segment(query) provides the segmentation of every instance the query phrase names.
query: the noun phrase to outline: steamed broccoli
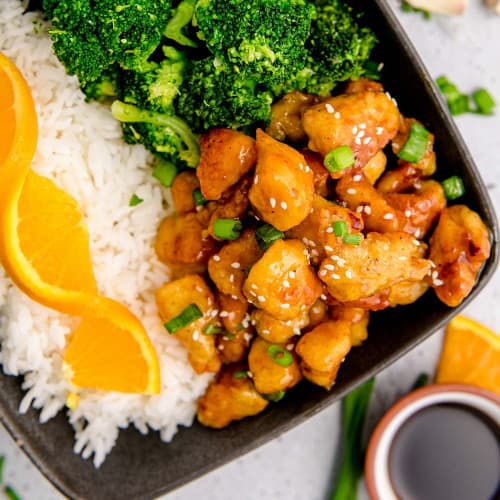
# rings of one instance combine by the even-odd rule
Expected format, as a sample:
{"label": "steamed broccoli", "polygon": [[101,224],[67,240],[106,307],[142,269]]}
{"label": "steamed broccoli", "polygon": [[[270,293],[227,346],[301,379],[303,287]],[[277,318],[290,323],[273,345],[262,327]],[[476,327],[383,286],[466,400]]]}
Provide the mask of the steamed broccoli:
{"label": "steamed broccoli", "polygon": [[315,11],[314,6],[306,0],[247,0],[243,2],[239,0],[197,0],[194,21],[199,30],[198,36],[205,42],[209,50],[216,58],[226,62],[233,67],[235,72],[242,74],[244,79],[249,75],[254,75],[259,83],[269,87],[286,82],[289,78],[303,68],[307,57],[307,53],[304,44],[310,33],[311,22]]}
{"label": "steamed broccoli", "polygon": [[296,75],[296,87],[311,93],[323,96],[330,94],[337,83],[351,79],[359,78],[365,71],[364,67],[377,40],[374,34],[369,28],[360,26],[351,8],[340,0],[323,0],[316,2],[316,16],[312,23],[311,30],[311,35],[305,44],[308,51],[308,60],[305,68]]}
{"label": "steamed broccoli", "polygon": [[81,85],[81,88],[85,95],[87,101],[92,101],[105,102],[117,96],[117,86],[120,70],[115,66],[113,66],[102,72],[98,79]]}
{"label": "steamed broccoli", "polygon": [[193,134],[189,126],[180,118],[172,114],[156,112],[142,109],[134,105],[115,100],[111,108],[112,114],[116,119],[125,124],[124,129],[124,136],[127,142],[144,144],[149,149],[160,156],[177,164],[184,163],[190,167],[196,167],[199,160],[199,145],[197,136]]}
{"label": "steamed broccoli", "polygon": [[98,79],[103,72],[117,62],[122,68],[142,72],[149,68],[148,59],[160,44],[171,12],[171,0],[60,0],[56,2],[45,0],[46,11],[51,17],[53,27],[50,31],[54,44],[54,50],[70,74],[76,74],[83,85]]}
{"label": "steamed broccoli", "polygon": [[183,33],[183,29],[191,23],[195,7],[196,0],[182,0],[180,4],[176,8],[173,16],[168,23],[165,32],[166,37],[173,40],[179,44],[190,47],[197,47],[197,43],[192,40]]}
{"label": "steamed broccoli", "polygon": [[178,104],[179,114],[185,118],[196,131],[205,131],[213,127],[226,127],[237,128],[258,122],[265,122],[269,120],[271,113],[271,104],[274,98],[269,91],[258,88],[257,79],[248,77],[244,79],[230,67],[215,58],[210,57],[193,63],[186,76],[185,91],[181,93]]}

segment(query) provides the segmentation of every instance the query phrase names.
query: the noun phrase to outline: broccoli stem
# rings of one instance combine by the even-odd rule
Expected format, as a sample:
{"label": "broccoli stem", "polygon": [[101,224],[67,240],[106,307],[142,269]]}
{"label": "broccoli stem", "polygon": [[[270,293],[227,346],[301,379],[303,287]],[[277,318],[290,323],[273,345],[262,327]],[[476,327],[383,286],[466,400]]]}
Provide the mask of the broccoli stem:
{"label": "broccoli stem", "polygon": [[343,443],[344,449],[343,460],[336,488],[330,500],[356,500],[357,485],[358,481],[362,474],[363,468],[364,451],[362,445],[362,433],[369,402],[371,393],[374,385],[374,379],[371,379],[354,390],[343,399]]}
{"label": "broccoli stem", "polygon": [[191,22],[193,16],[196,0],[183,0],[177,7],[173,16],[168,23],[165,32],[165,36],[173,40],[182,45],[196,48],[197,44],[182,33],[182,29]]}
{"label": "broccoli stem", "polygon": [[199,143],[197,138],[193,133],[188,125],[180,118],[176,116],[163,113],[159,113],[141,109],[136,106],[116,100],[111,107],[111,111],[114,117],[121,122],[138,123],[149,123],[156,126],[168,128],[180,137],[187,148],[188,153],[181,156],[187,162],[189,166],[195,168],[199,160]]}

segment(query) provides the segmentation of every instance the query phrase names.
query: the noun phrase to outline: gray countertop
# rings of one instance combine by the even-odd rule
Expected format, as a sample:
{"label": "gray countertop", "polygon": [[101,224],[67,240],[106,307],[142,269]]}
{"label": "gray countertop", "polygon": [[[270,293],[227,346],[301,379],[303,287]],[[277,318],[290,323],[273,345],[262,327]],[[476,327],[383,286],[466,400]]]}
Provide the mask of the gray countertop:
{"label": "gray countertop", "polygon": [[[163,500],[192,500],[200,498],[204,500],[280,500],[326,500],[332,489],[339,460],[340,404],[334,404],[302,425],[255,451],[165,496]],[[419,14],[407,14],[400,11],[398,0],[389,0],[433,77],[445,74],[465,92],[470,92],[480,86],[485,86],[500,103],[500,16],[495,16],[482,6],[481,0],[471,0],[465,15],[455,18],[434,15],[428,22]],[[387,408],[410,387],[416,376],[422,372],[432,373],[440,348],[441,334],[436,334],[378,376],[370,410],[368,430],[372,428]],[[457,117],[456,121],[488,187],[498,214],[500,211],[500,108],[494,117],[471,115]],[[60,494],[45,480],[13,442],[6,432],[0,427],[0,454],[6,457],[4,481],[14,486],[22,498],[39,500],[60,499]],[[500,331],[500,280],[498,272],[486,289],[464,313]],[[366,492],[361,484],[359,498],[366,498]]]}

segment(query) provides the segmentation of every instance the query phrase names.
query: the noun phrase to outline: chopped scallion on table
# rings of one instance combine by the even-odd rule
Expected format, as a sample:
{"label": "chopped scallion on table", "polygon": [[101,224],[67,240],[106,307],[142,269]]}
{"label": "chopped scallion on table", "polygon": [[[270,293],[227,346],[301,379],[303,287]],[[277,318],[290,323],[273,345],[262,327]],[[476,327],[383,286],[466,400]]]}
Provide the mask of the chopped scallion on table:
{"label": "chopped scallion on table", "polygon": [[352,150],[349,146],[345,145],[344,146],[340,146],[331,151],[325,156],[324,161],[324,166],[331,172],[341,171],[354,165],[355,161],[354,155]]}
{"label": "chopped scallion on table", "polygon": [[495,101],[489,92],[486,89],[482,88],[476,91],[472,94],[472,98],[477,108],[477,113],[487,115],[492,115],[494,109],[496,105]]}
{"label": "chopped scallion on table", "polygon": [[284,348],[278,345],[273,344],[268,347],[268,353],[272,360],[282,367],[286,367],[290,366],[293,362],[293,355],[288,351]]}
{"label": "chopped scallion on table", "polygon": [[429,132],[421,125],[417,123],[412,123],[409,135],[407,140],[399,152],[398,157],[406,162],[416,163],[422,159],[427,149],[429,141]]}
{"label": "chopped scallion on table", "polygon": [[190,304],[177,316],[173,318],[164,324],[165,327],[170,334],[174,334],[179,330],[185,327],[194,321],[202,317],[203,315],[199,308],[196,304]]}
{"label": "chopped scallion on table", "polygon": [[413,12],[422,14],[426,20],[428,20],[432,18],[430,11],[420,8],[413,7],[408,1],[404,0],[403,1],[401,7],[403,11],[409,13]]}
{"label": "chopped scallion on table", "polygon": [[192,193],[194,202],[196,206],[201,206],[206,205],[207,201],[202,193],[200,188],[196,188]]}
{"label": "chopped scallion on table", "polygon": [[213,232],[216,237],[222,240],[235,240],[239,238],[242,229],[242,225],[240,221],[235,219],[228,219],[220,218],[215,221],[213,228]]}
{"label": "chopped scallion on table", "polygon": [[285,234],[269,224],[265,224],[256,229],[255,236],[260,247],[264,252],[276,241],[285,237]]}
{"label": "chopped scallion on table", "polygon": [[360,245],[361,242],[363,238],[364,237],[360,234],[346,234],[343,239],[344,243],[356,246]]}
{"label": "chopped scallion on table", "polygon": [[164,160],[160,160],[155,167],[152,175],[165,187],[171,187],[172,183],[174,179],[177,174],[177,167],[173,164]]}
{"label": "chopped scallion on table", "polygon": [[20,496],[17,493],[11,486],[7,485],[4,488],[4,492],[6,496],[9,500],[21,500]]}
{"label": "chopped scallion on table", "polygon": [[333,226],[334,233],[336,237],[341,237],[343,238],[348,235],[348,227],[346,222],[342,220],[339,220],[334,222],[332,226]]}
{"label": "chopped scallion on table", "polygon": [[454,200],[464,195],[465,193],[465,188],[462,179],[458,176],[453,176],[443,181],[442,180],[442,185],[445,195],[448,200]]}
{"label": "chopped scallion on table", "polygon": [[129,202],[129,206],[132,207],[136,206],[143,202],[144,200],[135,194],[133,194]]}

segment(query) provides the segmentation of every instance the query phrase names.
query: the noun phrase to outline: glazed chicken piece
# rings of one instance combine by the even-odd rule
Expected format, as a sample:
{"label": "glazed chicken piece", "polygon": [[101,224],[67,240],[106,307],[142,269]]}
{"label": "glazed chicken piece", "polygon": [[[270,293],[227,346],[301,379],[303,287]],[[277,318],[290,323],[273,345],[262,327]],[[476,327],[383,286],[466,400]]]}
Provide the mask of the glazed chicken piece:
{"label": "glazed chicken piece", "polygon": [[306,329],[311,329],[328,319],[328,307],[325,301],[327,296],[323,295],[324,300],[320,298],[313,305],[309,311],[308,315],[309,317],[309,321]]}
{"label": "glazed chicken piece", "polygon": [[249,194],[250,202],[260,218],[282,231],[287,230],[303,221],[311,209],[314,190],[314,175],[303,156],[299,152],[287,145],[275,140],[261,130],[257,130],[257,145],[258,157],[254,180]]}
{"label": "glazed chicken piece", "polygon": [[182,214],[196,211],[196,207],[192,192],[199,187],[199,182],[197,177],[195,171],[190,170],[179,173],[174,180],[171,187],[171,193],[175,208],[175,209],[178,214]]}
{"label": "glazed chicken piece", "polygon": [[374,185],[382,174],[384,173],[387,163],[387,158],[383,151],[381,150],[370,159],[362,169],[366,179],[370,184]]}
{"label": "glazed chicken piece", "polygon": [[399,128],[399,112],[396,105],[390,97],[382,92],[375,92],[367,91],[353,94],[336,96],[326,99],[320,103],[309,108],[304,112],[303,119],[304,130],[309,138],[309,149],[319,152],[323,156],[340,146],[350,146],[356,159],[356,166],[362,167],[395,136]]}
{"label": "glazed chicken piece", "polygon": [[213,226],[216,220],[220,218],[225,219],[238,219],[244,217],[247,211],[249,204],[248,194],[253,180],[249,177],[245,177],[233,187],[226,191],[217,202],[213,202],[206,210],[210,212],[209,229],[209,233],[214,239],[219,240],[213,231]]}
{"label": "glazed chicken piece", "polygon": [[333,252],[329,253],[329,257],[322,262],[318,275],[327,286],[330,294],[334,299],[340,302],[349,302],[372,296],[383,290],[403,281],[422,281],[431,268],[431,263],[424,257],[426,246],[405,233],[399,232],[382,234],[371,232],[362,240],[358,246],[339,241]]}
{"label": "glazed chicken piece", "polygon": [[205,372],[218,372],[221,366],[215,344],[215,337],[204,334],[204,329],[214,320],[211,311],[215,309],[215,301],[212,293],[202,277],[198,275],[191,275],[165,284],[156,292],[156,301],[161,320],[165,323],[180,315],[190,304],[195,304],[204,316],[191,322],[173,334],[187,349],[189,362],[198,375]]}
{"label": "glazed chicken piece", "polygon": [[327,200],[315,194],[313,198],[313,204],[310,213],[302,223],[289,230],[286,234],[288,238],[300,239],[307,247],[310,253],[311,260],[314,264],[318,264],[325,256],[325,249],[333,232],[332,224],[336,221],[345,221],[349,232],[360,232],[363,228],[363,221],[361,216],[348,209]]}
{"label": "glazed chicken piece", "polygon": [[442,211],[438,224],[430,240],[430,259],[437,267],[432,273],[432,286],[440,300],[450,307],[458,306],[470,292],[474,285],[480,269],[489,256],[491,247],[488,230],[477,213],[462,205],[455,205]]}
{"label": "glazed chicken piece", "polygon": [[248,301],[244,301],[236,300],[229,296],[223,294],[219,294],[219,318],[223,326],[227,333],[216,336],[216,345],[222,362],[226,364],[231,363],[235,363],[244,360],[248,351],[250,343],[254,335],[248,312]]}
{"label": "glazed chicken piece", "polygon": [[[401,166],[409,165],[421,171],[423,176],[430,176],[434,174],[436,170],[436,156],[433,150],[434,140],[434,135],[429,132],[429,139],[425,153],[420,161],[413,163],[409,163],[403,160],[398,160],[398,164]],[[405,118],[401,116],[399,129],[397,134],[392,141],[392,149],[395,154],[398,154],[401,149],[407,141],[409,136],[410,130],[413,123],[421,123],[412,118]]]}
{"label": "glazed chicken piece", "polygon": [[345,306],[341,305],[342,306],[336,306],[332,308],[331,313],[332,320],[337,321],[347,321],[350,325],[351,346],[357,346],[361,345],[363,341],[367,339],[368,335],[368,328],[370,312],[366,309]]}
{"label": "glazed chicken piece", "polygon": [[263,254],[256,240],[254,231],[250,229],[246,229],[238,239],[230,242],[223,246],[219,252],[212,256],[208,263],[208,270],[210,277],[215,284],[219,291],[238,300],[244,301],[245,297],[242,291],[243,284],[246,279],[250,268]]}
{"label": "glazed chicken piece", "polygon": [[268,403],[256,390],[250,378],[242,376],[244,365],[230,365],[224,367],[213,382],[209,386],[205,394],[198,400],[197,407],[197,417],[200,423],[208,427],[219,429],[227,426],[230,422],[243,419],[248,416],[256,415],[265,409]]}
{"label": "glazed chicken piece", "polygon": [[306,313],[302,313],[297,318],[284,321],[277,319],[261,309],[254,309],[251,314],[251,319],[256,331],[258,335],[269,342],[285,344],[296,336],[300,335],[301,329],[309,324],[309,315]]}
{"label": "glazed chicken piece", "polygon": [[271,106],[271,121],[265,132],[278,141],[284,141],[288,139],[292,142],[298,142],[304,140],[306,137],[302,124],[302,114],[305,109],[319,100],[316,96],[305,94],[297,91],[293,91],[285,95]]}
{"label": "glazed chicken piece", "polygon": [[261,259],[257,261],[251,269],[247,279],[244,284],[243,292],[249,301],[276,318],[284,321],[296,319],[302,312],[307,311],[322,293],[322,287],[313,270],[309,265],[305,244],[297,240],[278,240],[270,246]]}
{"label": "glazed chicken piece", "polygon": [[321,386],[328,390],[332,387],[336,378],[340,365],[351,348],[351,329],[349,321],[329,321],[319,325],[312,330],[301,337],[296,347],[296,351],[301,360],[300,364],[300,368],[304,377],[314,384]]}
{"label": "glazed chicken piece", "polygon": [[209,257],[216,252],[216,242],[208,235],[205,227],[200,221],[196,213],[189,213],[185,214],[174,214],[166,217],[160,224],[154,246],[158,259],[169,267],[176,278],[195,272],[204,272]]}
{"label": "glazed chicken piece", "polygon": [[384,92],[383,85],[379,82],[362,77],[355,80],[350,80],[347,84],[344,90],[344,94],[353,94],[370,91],[373,92]]}
{"label": "glazed chicken piece", "polygon": [[419,299],[429,288],[429,284],[424,280],[423,281],[411,282],[402,282],[392,286],[388,298],[390,307],[394,307],[400,305],[407,305],[412,303]]}
{"label": "glazed chicken piece", "polygon": [[256,389],[260,394],[269,395],[290,389],[298,383],[302,377],[296,357],[294,353],[287,350],[285,345],[270,343],[260,337],[256,337],[251,346],[248,358],[249,369],[252,375],[253,381]]}
{"label": "glazed chicken piece", "polygon": [[256,160],[256,152],[255,141],[250,137],[240,132],[228,129],[214,128],[200,138],[200,160],[196,171],[200,184],[201,191],[207,200],[218,200],[227,189],[234,185],[254,167]]}
{"label": "glazed chicken piece", "polygon": [[323,164],[323,158],[319,154],[304,148],[301,152],[312,171],[313,172],[315,193],[326,199],[331,193],[330,186],[331,178],[330,173]]}
{"label": "glazed chicken piece", "polygon": [[408,162],[394,169],[388,171],[384,173],[377,183],[376,187],[378,191],[384,194],[391,193],[403,193],[415,189],[422,178],[422,171],[409,164]]}

